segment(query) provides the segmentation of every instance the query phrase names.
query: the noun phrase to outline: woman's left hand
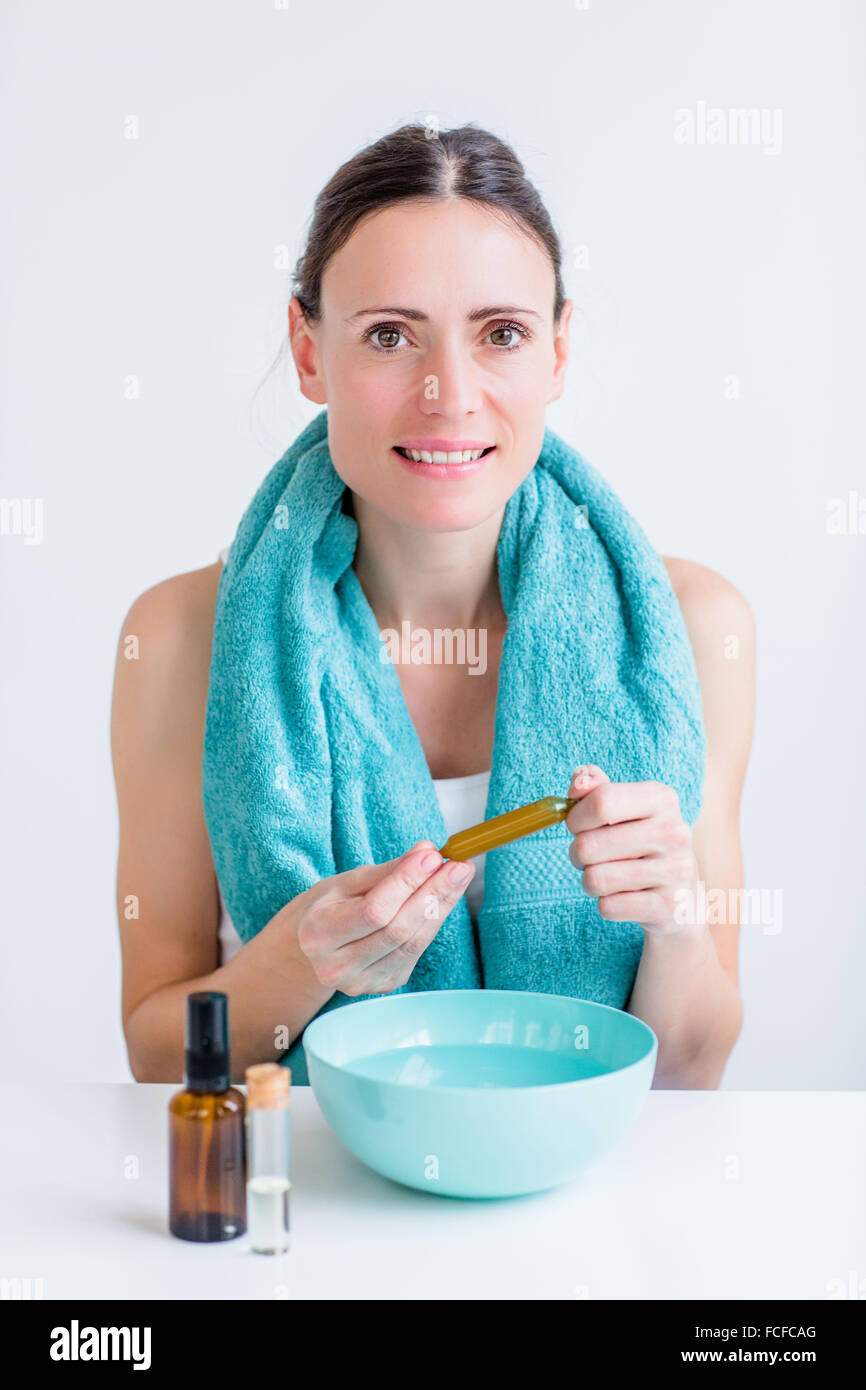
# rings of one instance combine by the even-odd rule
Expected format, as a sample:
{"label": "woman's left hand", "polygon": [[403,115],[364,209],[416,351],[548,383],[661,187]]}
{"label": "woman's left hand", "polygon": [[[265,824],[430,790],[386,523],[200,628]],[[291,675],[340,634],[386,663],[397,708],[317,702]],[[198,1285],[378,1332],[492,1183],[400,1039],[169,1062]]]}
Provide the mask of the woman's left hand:
{"label": "woman's left hand", "polygon": [[613,783],[598,766],[588,765],[576,770],[568,795],[579,799],[564,821],[574,838],[568,850],[572,863],[583,872],[582,885],[587,895],[598,899],[598,913],[607,920],[636,922],[653,933],[667,934],[697,927],[694,910],[699,869],[692,845],[692,834],[681,814],[676,791],[660,782]]}

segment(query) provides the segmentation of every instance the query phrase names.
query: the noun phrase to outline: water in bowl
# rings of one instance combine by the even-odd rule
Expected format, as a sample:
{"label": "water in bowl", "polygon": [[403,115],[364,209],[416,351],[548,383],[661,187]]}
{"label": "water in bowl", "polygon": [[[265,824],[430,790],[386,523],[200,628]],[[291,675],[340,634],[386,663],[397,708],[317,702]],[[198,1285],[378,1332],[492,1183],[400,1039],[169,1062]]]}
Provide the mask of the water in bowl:
{"label": "water in bowl", "polygon": [[345,1069],[355,1075],[374,1080],[396,1082],[421,1087],[485,1088],[535,1086],[579,1081],[609,1073],[612,1069],[584,1055],[553,1052],[542,1048],[492,1044],[471,1044],[406,1046],[368,1055],[344,1064]]}

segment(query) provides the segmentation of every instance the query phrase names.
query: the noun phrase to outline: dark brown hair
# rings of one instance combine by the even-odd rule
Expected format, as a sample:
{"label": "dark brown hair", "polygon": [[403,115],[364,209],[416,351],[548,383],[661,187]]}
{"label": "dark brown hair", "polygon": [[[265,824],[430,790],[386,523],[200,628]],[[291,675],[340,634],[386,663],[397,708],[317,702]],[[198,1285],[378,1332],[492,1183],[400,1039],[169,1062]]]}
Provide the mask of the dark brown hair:
{"label": "dark brown hair", "polygon": [[378,139],[340,166],[316,198],[304,252],[295,266],[293,289],[308,321],[317,322],[321,316],[321,280],[326,263],[347,240],[364,216],[404,200],[464,198],[498,212],[536,240],[549,257],[555,274],[553,318],[557,323],[565,300],[561,271],[561,245],[545,206],[512,148],[489,131],[471,124],[439,132],[419,124],[408,124]]}

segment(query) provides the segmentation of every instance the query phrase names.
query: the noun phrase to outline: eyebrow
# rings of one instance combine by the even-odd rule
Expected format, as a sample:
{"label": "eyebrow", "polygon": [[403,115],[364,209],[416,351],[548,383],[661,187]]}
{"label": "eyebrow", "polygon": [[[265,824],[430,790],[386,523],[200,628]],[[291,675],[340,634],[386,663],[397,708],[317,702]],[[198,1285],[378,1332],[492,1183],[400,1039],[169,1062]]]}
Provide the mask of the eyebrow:
{"label": "eyebrow", "polygon": [[[429,316],[419,310],[403,307],[383,306],[359,310],[345,320],[348,325],[367,315],[378,314],[390,314],[414,321],[428,322]],[[476,322],[500,315],[513,314],[529,315],[541,320],[542,316],[533,310],[515,306],[485,306],[471,311],[467,315],[468,322]]]}

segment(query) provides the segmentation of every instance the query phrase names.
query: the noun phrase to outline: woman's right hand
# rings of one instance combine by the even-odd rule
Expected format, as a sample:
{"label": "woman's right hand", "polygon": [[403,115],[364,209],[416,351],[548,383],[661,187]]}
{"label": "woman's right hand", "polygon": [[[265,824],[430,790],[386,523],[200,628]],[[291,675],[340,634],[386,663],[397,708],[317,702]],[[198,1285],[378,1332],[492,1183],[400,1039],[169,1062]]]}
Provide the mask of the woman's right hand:
{"label": "woman's right hand", "polygon": [[[420,841],[401,857],[378,865],[366,865],[325,878],[294,900],[296,940],[321,985],[351,996],[391,992],[408,982],[416,963],[475,874],[475,865],[470,862],[444,861],[431,841]],[[455,884],[451,875],[463,870],[463,879]]]}

